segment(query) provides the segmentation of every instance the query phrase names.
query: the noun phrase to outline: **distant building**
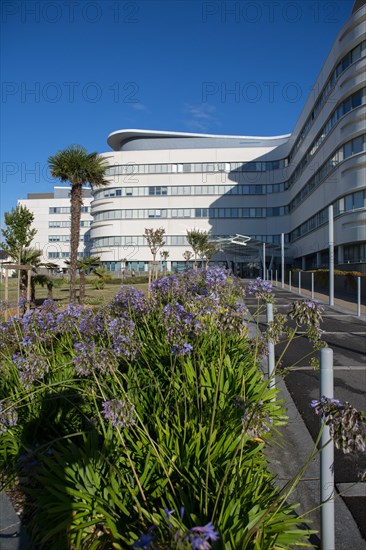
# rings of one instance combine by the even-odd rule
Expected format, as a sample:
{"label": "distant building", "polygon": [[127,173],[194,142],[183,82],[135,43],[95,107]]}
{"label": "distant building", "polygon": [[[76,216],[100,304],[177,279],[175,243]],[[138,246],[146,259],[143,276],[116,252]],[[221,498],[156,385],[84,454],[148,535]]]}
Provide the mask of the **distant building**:
{"label": "distant building", "polygon": [[[19,205],[25,206],[34,213],[34,221],[32,225],[37,231],[36,235],[32,243],[32,247],[42,250],[41,263],[53,263],[65,268],[64,261],[69,259],[70,245],[70,187],[55,187],[53,193],[31,193],[27,195],[27,199],[22,199],[18,201]],[[83,189],[83,205],[81,214],[80,233],[79,256],[89,255],[90,245],[90,228],[91,222],[90,205],[92,198],[90,189]]]}

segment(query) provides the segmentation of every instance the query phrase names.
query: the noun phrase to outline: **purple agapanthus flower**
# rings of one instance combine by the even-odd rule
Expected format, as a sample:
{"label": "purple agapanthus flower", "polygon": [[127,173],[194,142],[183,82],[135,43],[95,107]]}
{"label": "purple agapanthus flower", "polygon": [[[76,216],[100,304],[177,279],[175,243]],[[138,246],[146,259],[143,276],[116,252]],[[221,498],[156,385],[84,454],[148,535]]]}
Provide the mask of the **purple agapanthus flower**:
{"label": "purple agapanthus flower", "polygon": [[247,291],[248,295],[254,295],[256,298],[261,299],[268,300],[272,292],[272,282],[264,280],[257,276],[256,280],[252,281],[248,284]]}
{"label": "purple agapanthus flower", "polygon": [[13,355],[12,360],[18,370],[20,381],[24,387],[28,388],[37,380],[42,380],[49,370],[49,363],[47,357],[43,355],[35,353],[32,349],[25,348],[27,353],[22,354],[18,352]]}
{"label": "purple agapanthus flower", "polygon": [[329,428],[330,434],[334,441],[336,447],[347,454],[351,452],[365,452],[366,448],[366,412],[359,411],[347,402],[342,403],[337,399],[322,396],[320,400],[313,400],[310,405],[321,419]]}
{"label": "purple agapanthus flower", "polygon": [[148,304],[144,292],[132,287],[126,286],[122,286],[114,298],[109,307],[110,310],[113,315],[136,319],[144,315],[148,310]]}
{"label": "purple agapanthus flower", "polygon": [[104,372],[116,370],[118,364],[116,352],[110,348],[99,348],[94,341],[75,342],[74,347],[76,354],[73,360],[77,374],[80,376],[89,376],[93,371]]}
{"label": "purple agapanthus flower", "polygon": [[190,354],[193,350],[193,346],[191,344],[184,342],[180,343],[182,344],[177,345],[173,345],[171,352],[174,355],[180,356],[182,355],[186,355]]}
{"label": "purple agapanthus flower", "polygon": [[107,332],[111,342],[112,349],[120,356],[130,360],[135,358],[139,351],[139,343],[135,336],[135,323],[129,319],[122,317],[116,318],[109,318],[107,322]]}
{"label": "purple agapanthus flower", "polygon": [[133,543],[132,547],[135,548],[141,548],[145,550],[148,550],[151,543],[155,540],[155,536],[153,534],[154,526],[151,526],[146,534],[141,534],[137,540]]}
{"label": "purple agapanthus flower", "polygon": [[102,403],[103,411],[102,413],[106,420],[110,420],[113,426],[118,428],[123,427],[129,427],[136,423],[135,406],[131,403],[124,399],[113,399],[109,401],[105,401]]}
{"label": "purple agapanthus flower", "polygon": [[16,410],[10,403],[3,399],[0,403],[0,434],[8,431],[9,427],[13,427],[17,425],[18,415]]}
{"label": "purple agapanthus flower", "polygon": [[215,529],[211,521],[204,526],[200,526],[194,527],[189,531],[187,536],[186,541],[191,543],[193,550],[210,550],[211,546],[210,542],[218,541],[219,537],[219,533]]}

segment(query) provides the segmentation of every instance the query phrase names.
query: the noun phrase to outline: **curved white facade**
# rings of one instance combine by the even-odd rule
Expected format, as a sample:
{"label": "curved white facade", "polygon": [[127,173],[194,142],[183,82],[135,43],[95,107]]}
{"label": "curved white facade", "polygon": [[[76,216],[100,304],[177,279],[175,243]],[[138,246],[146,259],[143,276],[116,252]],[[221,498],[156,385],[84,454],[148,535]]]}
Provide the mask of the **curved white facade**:
{"label": "curved white facade", "polygon": [[92,223],[91,228],[92,254],[100,256],[103,263],[113,271],[120,271],[122,258],[129,259],[131,268],[145,270],[152,255],[143,236],[145,228],[165,227],[166,245],[173,268],[184,264],[183,254],[189,247],[185,241],[186,231],[194,228],[209,230],[213,236],[248,235],[255,239],[279,244],[282,232],[288,245],[286,255],[304,269],[327,263],[328,237],[328,206],[334,205],[334,219],[336,264],[366,263],[366,116],[366,6],[362,5],[349,19],[339,33],[292,134],[274,137],[222,136],[175,132],[159,132],[148,130],[123,130],[111,133],[107,141],[114,151],[104,154],[110,165],[110,185],[95,192],[91,205]]}

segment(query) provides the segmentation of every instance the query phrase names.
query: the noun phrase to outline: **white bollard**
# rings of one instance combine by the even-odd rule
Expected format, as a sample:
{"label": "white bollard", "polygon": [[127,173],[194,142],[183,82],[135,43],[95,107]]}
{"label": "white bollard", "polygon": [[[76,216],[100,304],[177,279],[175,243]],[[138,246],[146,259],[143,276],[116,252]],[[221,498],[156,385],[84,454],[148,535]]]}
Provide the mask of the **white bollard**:
{"label": "white bollard", "polygon": [[357,277],[357,316],[360,317],[361,315],[361,277]]}
{"label": "white bollard", "polygon": [[[334,444],[330,436],[330,431],[328,426],[324,426],[323,429],[320,442],[321,447],[320,456],[320,493],[321,515],[321,550],[335,550],[335,527],[334,504]],[[323,395],[329,398],[334,398],[333,365],[333,350],[330,348],[323,348],[320,352],[320,399]]]}
{"label": "white bollard", "polygon": [[[269,388],[271,389],[276,387],[274,374],[275,368],[275,357],[274,344],[270,339],[268,342],[268,368]],[[267,303],[266,311],[267,315],[267,325],[273,321],[273,303]]]}

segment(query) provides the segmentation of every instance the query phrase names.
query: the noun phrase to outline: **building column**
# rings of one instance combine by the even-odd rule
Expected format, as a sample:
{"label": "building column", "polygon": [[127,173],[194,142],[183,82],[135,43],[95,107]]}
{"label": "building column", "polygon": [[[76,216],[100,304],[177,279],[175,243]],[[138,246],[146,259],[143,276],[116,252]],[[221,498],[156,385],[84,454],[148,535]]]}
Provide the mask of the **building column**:
{"label": "building column", "polygon": [[302,264],[302,267],[301,267],[304,272],[306,269],[306,258],[304,255],[301,260]]}
{"label": "building column", "polygon": [[317,252],[316,255],[316,267],[319,268],[321,267],[321,252]]}

